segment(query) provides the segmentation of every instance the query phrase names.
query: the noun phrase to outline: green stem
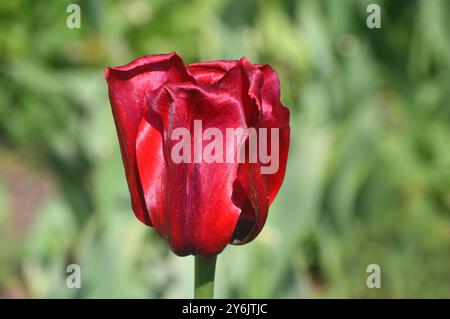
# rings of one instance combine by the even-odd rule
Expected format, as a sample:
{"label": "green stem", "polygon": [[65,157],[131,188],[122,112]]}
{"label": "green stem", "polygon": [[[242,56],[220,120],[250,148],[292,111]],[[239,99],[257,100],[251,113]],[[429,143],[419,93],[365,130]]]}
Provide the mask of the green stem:
{"label": "green stem", "polygon": [[195,288],[194,295],[195,299],[212,299],[214,292],[214,283],[216,260],[216,256],[211,257],[199,256],[195,256]]}

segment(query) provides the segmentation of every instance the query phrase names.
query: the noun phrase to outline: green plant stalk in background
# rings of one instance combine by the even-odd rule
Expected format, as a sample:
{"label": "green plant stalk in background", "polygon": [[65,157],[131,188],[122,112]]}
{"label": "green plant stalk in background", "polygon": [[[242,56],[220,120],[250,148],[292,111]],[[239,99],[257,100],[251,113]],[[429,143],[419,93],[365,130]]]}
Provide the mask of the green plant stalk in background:
{"label": "green plant stalk in background", "polygon": [[216,256],[211,257],[199,256],[195,256],[195,286],[194,295],[195,299],[204,299],[213,298],[214,294],[214,284],[216,261]]}

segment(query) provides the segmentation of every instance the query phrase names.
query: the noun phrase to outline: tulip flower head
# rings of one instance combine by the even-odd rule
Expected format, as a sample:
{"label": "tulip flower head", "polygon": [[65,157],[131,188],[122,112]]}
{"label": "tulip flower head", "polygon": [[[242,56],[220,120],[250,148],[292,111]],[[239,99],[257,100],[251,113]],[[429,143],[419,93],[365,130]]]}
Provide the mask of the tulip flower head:
{"label": "tulip flower head", "polygon": [[244,244],[254,239],[261,231],[265,223],[269,208],[279,190],[285,174],[290,137],[289,112],[280,101],[280,84],[276,73],[270,66],[250,63],[246,58],[234,61],[216,61],[186,65],[176,53],[142,57],[124,66],[107,68],[106,73],[112,110],[117,130],[133,210],[138,219],[147,225],[153,226],[162,237],[168,241],[172,250],[179,256],[192,255],[213,256],[219,254],[229,243]]}

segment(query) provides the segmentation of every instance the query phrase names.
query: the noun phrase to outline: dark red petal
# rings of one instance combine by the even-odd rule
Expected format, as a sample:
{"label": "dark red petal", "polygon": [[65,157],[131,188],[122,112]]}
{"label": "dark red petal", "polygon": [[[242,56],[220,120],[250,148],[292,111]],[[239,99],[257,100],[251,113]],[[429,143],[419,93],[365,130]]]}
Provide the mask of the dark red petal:
{"label": "dark red petal", "polygon": [[122,157],[131,198],[133,210],[138,219],[148,225],[152,225],[146,208],[135,159],[135,148],[137,132],[143,115],[147,105],[145,99],[145,92],[149,92],[157,89],[166,82],[176,82],[193,80],[187,72],[180,57],[174,53],[169,54],[142,57],[124,66],[119,67],[107,68],[105,76],[109,87],[109,95],[120,144]]}
{"label": "dark red petal", "polygon": [[[273,201],[280,188],[285,175],[289,145],[290,138],[289,117],[289,111],[280,103],[280,87],[278,78],[274,70],[264,64],[257,67],[263,74],[262,84],[258,85],[260,79],[245,60],[243,69],[246,69],[246,78],[249,82],[248,89],[248,94],[253,103],[248,107],[259,108],[258,116],[255,122],[255,117],[247,118],[248,125],[257,129],[267,128],[269,153],[272,139],[271,128],[279,128],[279,170],[272,174],[261,174],[262,163],[241,163],[238,170],[238,184],[235,188],[234,197],[239,199],[238,204],[241,209],[241,214],[233,238],[233,244],[244,244],[254,239],[262,229],[266,220],[269,206]],[[246,87],[245,82],[241,86]]]}
{"label": "dark red petal", "polygon": [[[219,128],[225,137],[227,128],[245,127],[242,106],[237,98],[216,88],[205,88],[190,84],[166,85],[157,95],[147,98],[151,114],[141,126],[136,146],[138,167],[142,184],[145,191],[145,197],[155,226],[160,234],[168,240],[173,251],[180,256],[191,254],[215,255],[221,252],[230,241],[240,212],[232,200],[233,184],[237,177],[238,163],[175,163],[171,157],[171,149],[178,141],[171,140],[171,133],[177,128],[187,128],[192,136],[191,155],[196,138],[194,134],[194,120],[202,120],[203,131],[210,127]],[[162,147],[162,152],[157,153],[152,151],[156,147]],[[236,153],[240,145],[233,145]],[[203,141],[202,146],[206,146],[210,141]],[[224,140],[224,154],[227,147]]]}
{"label": "dark red petal", "polygon": [[235,67],[238,61],[211,61],[213,62],[194,63],[189,65],[188,69],[191,75],[195,78],[197,82],[201,84],[210,85],[214,84],[218,81],[230,70]]}
{"label": "dark red petal", "polygon": [[279,170],[274,174],[268,175],[269,191],[269,204],[271,204],[276,196],[280,188],[285,175],[290,141],[290,136],[289,117],[290,119],[289,109],[283,106],[280,100],[280,81],[275,71],[269,65],[264,65],[260,67],[264,75],[264,79],[261,92],[263,115],[258,127],[279,128],[279,149],[280,153],[279,164]]}

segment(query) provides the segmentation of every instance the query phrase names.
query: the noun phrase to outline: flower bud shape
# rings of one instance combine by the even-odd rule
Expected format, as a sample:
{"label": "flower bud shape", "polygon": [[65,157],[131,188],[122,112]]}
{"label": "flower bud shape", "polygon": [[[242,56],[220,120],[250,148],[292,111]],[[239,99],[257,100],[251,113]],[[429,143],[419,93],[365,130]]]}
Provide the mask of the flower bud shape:
{"label": "flower bud shape", "polygon": [[212,256],[218,254],[229,244],[244,244],[254,239],[261,231],[265,223],[269,208],[280,188],[285,174],[290,139],[289,112],[280,102],[280,84],[276,72],[268,65],[252,64],[245,58],[232,61],[216,61],[186,65],[176,53],[141,57],[124,66],[107,68],[106,74],[112,111],[115,122],[133,210],[139,221],[155,228],[161,237],[167,240],[172,250],[179,256],[194,255]]}

